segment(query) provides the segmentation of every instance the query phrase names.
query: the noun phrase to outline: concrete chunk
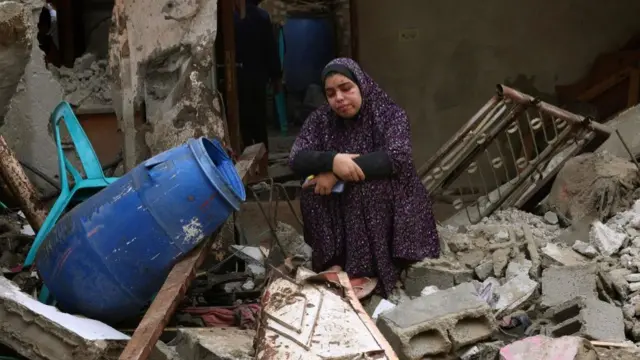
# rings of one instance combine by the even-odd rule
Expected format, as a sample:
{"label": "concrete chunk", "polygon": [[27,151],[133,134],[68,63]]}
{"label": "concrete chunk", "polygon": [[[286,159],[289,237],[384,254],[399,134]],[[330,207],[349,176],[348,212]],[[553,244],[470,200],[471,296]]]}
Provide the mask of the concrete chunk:
{"label": "concrete chunk", "polygon": [[7,345],[23,356],[32,360],[49,360],[72,359],[95,360],[117,359],[130,337],[104,324],[95,320],[79,317],[58,311],[55,307],[45,305],[21,292],[17,286],[7,279],[0,275],[0,333],[0,343]]}
{"label": "concrete chunk", "polygon": [[178,330],[176,338],[171,344],[175,347],[178,354],[184,360],[249,360],[254,359],[253,354],[253,343],[255,335],[255,330],[244,330],[236,328],[187,328]]}
{"label": "concrete chunk", "polygon": [[458,286],[400,304],[394,309],[381,315],[377,322],[378,328],[389,341],[400,357],[404,359],[421,359],[426,356],[434,356],[448,353],[453,350],[476,343],[490,337],[496,328],[496,323],[489,306],[477,296],[475,287],[470,283],[465,283]]}
{"label": "concrete chunk", "polygon": [[571,266],[582,265],[587,263],[588,259],[570,248],[564,247],[553,243],[549,243],[542,249],[543,257],[543,261],[546,265],[551,266],[555,265],[566,266]]}
{"label": "concrete chunk", "polygon": [[594,298],[588,299],[578,297],[548,310],[545,316],[558,324],[550,329],[552,335],[556,337],[571,335],[586,337],[591,340],[595,340],[616,342],[625,340],[623,314],[621,309],[613,305]]}
{"label": "concrete chunk", "polygon": [[595,266],[569,266],[565,267],[553,267],[545,269],[541,278],[542,296],[542,300],[541,305],[546,308],[558,305],[564,302],[568,299],[572,299],[577,297],[594,298],[597,296],[596,287],[596,277]]}
{"label": "concrete chunk", "polygon": [[500,360],[547,360],[551,359],[558,360],[594,360],[599,358],[593,346],[587,340],[577,337],[565,337],[554,339],[539,335],[526,338],[503,347],[500,351]]}
{"label": "concrete chunk", "polygon": [[533,295],[538,286],[537,282],[529,278],[528,269],[527,272],[514,277],[498,288],[495,294],[498,294],[499,298],[494,308],[496,311],[496,316],[510,312],[517,309],[528,301]]}
{"label": "concrete chunk", "polygon": [[452,287],[472,280],[474,272],[461,266],[455,262],[450,262],[444,259],[430,259],[413,265],[408,269],[405,281],[405,290],[409,296],[420,296],[421,290],[428,286],[435,286],[441,289],[447,289]]}
{"label": "concrete chunk", "polygon": [[591,243],[598,248],[601,253],[606,256],[612,256],[618,252],[626,239],[626,234],[619,233],[605,225],[599,221],[595,221],[592,225],[591,230],[589,234]]}

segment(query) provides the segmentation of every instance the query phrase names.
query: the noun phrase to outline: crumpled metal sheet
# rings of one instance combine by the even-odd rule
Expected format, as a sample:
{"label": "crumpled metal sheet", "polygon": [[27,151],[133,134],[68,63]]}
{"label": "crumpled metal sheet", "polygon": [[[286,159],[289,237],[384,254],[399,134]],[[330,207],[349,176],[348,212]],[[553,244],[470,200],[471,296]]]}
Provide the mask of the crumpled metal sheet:
{"label": "crumpled metal sheet", "polygon": [[270,283],[262,298],[263,309],[256,339],[256,358],[260,360],[280,359],[297,360],[330,359],[396,359],[386,355],[384,345],[378,342],[368,326],[349,301],[342,297],[339,292],[324,285],[304,281],[308,276],[302,275],[295,280],[284,277],[278,278]]}

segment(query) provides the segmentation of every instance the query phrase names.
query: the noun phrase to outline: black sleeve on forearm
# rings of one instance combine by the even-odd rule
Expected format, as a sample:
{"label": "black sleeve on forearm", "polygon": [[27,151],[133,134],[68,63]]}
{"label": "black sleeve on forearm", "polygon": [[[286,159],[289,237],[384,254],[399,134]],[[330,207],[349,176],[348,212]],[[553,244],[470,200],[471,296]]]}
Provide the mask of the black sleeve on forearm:
{"label": "black sleeve on forearm", "polygon": [[354,159],[354,161],[362,170],[365,175],[365,180],[370,180],[383,179],[389,177],[393,172],[393,168],[391,160],[387,153],[384,151],[378,151],[362,155]]}
{"label": "black sleeve on forearm", "polygon": [[298,153],[293,160],[292,167],[293,171],[298,175],[305,177],[312,175],[317,175],[326,172],[331,172],[333,168],[333,160],[336,154],[335,152],[305,150]]}

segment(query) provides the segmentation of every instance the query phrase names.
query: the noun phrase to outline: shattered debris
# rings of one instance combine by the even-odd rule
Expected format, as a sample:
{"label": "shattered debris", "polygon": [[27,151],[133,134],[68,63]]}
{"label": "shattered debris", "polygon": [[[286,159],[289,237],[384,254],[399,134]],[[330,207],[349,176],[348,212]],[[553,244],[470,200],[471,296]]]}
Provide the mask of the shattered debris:
{"label": "shattered debris", "polygon": [[73,68],[71,69],[65,67],[49,69],[62,86],[65,94],[65,100],[75,106],[87,105],[92,106],[100,106],[108,108],[112,107],[112,93],[107,71],[108,61],[105,59],[97,59],[95,54],[87,53],[75,60]]}
{"label": "shattered debris", "polygon": [[589,153],[577,156],[567,161],[554,182],[548,198],[548,204],[561,214],[573,220],[579,220],[583,218],[606,220],[618,213],[628,209],[636,198],[633,193],[640,185],[640,180],[637,167],[629,161],[605,152],[600,153]]}

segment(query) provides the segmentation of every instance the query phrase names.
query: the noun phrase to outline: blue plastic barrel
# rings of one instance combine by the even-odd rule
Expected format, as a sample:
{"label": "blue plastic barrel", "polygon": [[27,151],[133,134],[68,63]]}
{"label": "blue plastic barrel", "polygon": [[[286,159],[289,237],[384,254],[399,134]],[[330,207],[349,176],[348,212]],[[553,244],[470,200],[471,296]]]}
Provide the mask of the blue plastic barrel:
{"label": "blue plastic barrel", "polygon": [[172,267],[177,261],[220,227],[234,210],[238,210],[245,197],[244,187],[231,160],[218,142],[202,138],[190,140],[185,144],[162,153],[142,163],[111,185],[74,208],[61,219],[43,242],[36,259],[37,269],[62,310],[111,323],[115,323],[139,314],[161,287]]}
{"label": "blue plastic barrel", "polygon": [[310,84],[319,84],[322,70],[327,63],[335,58],[336,50],[334,26],[330,17],[317,15],[293,15],[288,17],[284,25],[284,37],[286,49],[284,59],[284,66],[287,89],[290,91],[303,93]]}

